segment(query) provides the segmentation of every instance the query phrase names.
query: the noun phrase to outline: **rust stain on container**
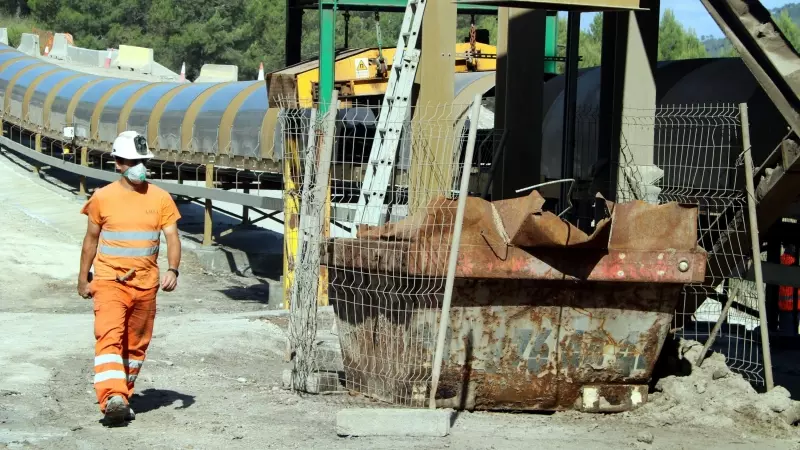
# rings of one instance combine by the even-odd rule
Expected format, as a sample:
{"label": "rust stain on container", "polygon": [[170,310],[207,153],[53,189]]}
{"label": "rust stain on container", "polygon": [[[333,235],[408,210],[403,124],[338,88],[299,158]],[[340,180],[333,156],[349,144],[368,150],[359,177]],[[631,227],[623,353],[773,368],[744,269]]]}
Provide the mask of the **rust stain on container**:
{"label": "rust stain on container", "polygon": [[[608,213],[590,236],[542,209],[542,198],[536,195],[494,203],[468,198],[441,380],[436,396],[438,406],[471,409],[618,411],[637,406],[666,337],[682,284],[703,280],[706,254],[696,245],[697,209],[676,204],[655,206],[637,202],[619,205],[606,201]],[[455,208],[453,201],[440,198],[432,201],[429,210],[404,221],[380,227],[360,227],[358,239],[333,239],[320,249],[331,272],[331,301],[337,314],[348,387],[387,402],[426,406],[448,252],[441,243],[449,242]],[[660,223],[659,234],[646,229]]]}

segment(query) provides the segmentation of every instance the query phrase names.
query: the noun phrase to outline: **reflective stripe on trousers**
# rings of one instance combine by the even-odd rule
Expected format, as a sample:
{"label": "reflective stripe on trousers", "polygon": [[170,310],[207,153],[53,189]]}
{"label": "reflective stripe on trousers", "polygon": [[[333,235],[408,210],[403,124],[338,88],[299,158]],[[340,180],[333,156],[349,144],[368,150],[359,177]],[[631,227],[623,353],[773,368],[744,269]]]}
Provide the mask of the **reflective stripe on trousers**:
{"label": "reflective stripe on trousers", "polygon": [[94,330],[95,334],[94,385],[101,411],[104,411],[106,402],[111,396],[118,395],[126,399],[133,395],[135,382],[143,365],[152,335],[156,308],[156,295],[159,287],[148,289],[138,289],[115,281],[97,280],[93,282],[94,294],[93,300],[95,317]]}

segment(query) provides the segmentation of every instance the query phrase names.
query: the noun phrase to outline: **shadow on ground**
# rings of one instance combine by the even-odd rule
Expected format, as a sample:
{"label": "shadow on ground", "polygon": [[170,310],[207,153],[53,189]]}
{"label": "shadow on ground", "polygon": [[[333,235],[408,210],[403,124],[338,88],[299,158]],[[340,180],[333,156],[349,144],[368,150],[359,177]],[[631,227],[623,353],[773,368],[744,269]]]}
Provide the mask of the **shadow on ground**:
{"label": "shadow on ground", "polygon": [[195,403],[194,396],[181,393],[169,390],[153,389],[147,389],[135,395],[129,401],[131,407],[137,415],[173,405],[176,401],[180,401],[182,405],[174,407],[177,409],[186,409]]}
{"label": "shadow on ground", "polygon": [[282,285],[279,283],[270,283],[260,279],[261,283],[248,286],[233,286],[228,288],[217,290],[231,300],[253,302],[267,305],[278,308],[282,306]]}

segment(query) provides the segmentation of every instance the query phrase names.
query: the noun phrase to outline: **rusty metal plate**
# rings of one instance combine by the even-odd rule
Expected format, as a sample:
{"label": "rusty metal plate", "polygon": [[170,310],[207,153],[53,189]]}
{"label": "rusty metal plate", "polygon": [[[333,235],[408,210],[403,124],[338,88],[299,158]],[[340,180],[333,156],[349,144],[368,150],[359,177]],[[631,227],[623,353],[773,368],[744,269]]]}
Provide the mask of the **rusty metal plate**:
{"label": "rusty metal plate", "polygon": [[[646,386],[668,331],[681,287],[668,284],[565,283],[528,280],[472,280],[458,279],[455,286],[442,375],[436,397],[438,406],[465,409],[545,410],[592,409],[584,404],[584,386],[596,386],[605,402],[595,406],[600,411],[622,410],[634,406],[632,396],[625,397],[622,386]],[[347,383],[349,388],[391,403],[424,406],[428,394],[442,286],[429,286],[414,280],[398,281],[375,275],[369,277],[349,271],[332,271],[331,302],[340,320],[339,330]]]}
{"label": "rusty metal plate", "polygon": [[[542,211],[543,198],[535,191],[527,197],[490,203],[479,198],[467,198],[456,277],[481,278],[610,281],[631,282],[688,283],[703,281],[707,254],[697,246],[697,207],[676,204],[652,205],[638,201],[622,204],[606,202],[611,216],[599,222],[593,234],[588,235],[550,212]],[[325,245],[323,258],[329,265],[352,269],[426,276],[445,276],[457,202],[439,197],[431,201],[428,206],[405,220],[378,227],[361,226],[358,239],[335,239]]]}
{"label": "rusty metal plate", "polygon": [[673,202],[661,205],[651,205],[639,200],[621,204],[614,204],[608,201],[612,208],[612,224],[609,248],[616,249],[632,249],[640,251],[676,250],[695,251],[698,233],[698,208],[694,205],[686,205]]}
{"label": "rusty metal plate", "polygon": [[[706,254],[701,251],[653,251],[647,252],[612,250],[566,249],[536,249],[529,252],[510,246],[503,260],[491,252],[487,255],[486,248],[462,247],[459,253],[455,277],[460,278],[512,279],[529,279],[563,281],[609,281],[629,283],[644,282],[669,283],[691,283],[703,281],[706,267]],[[448,252],[445,247],[421,249],[414,243],[365,240],[337,240],[322,246],[322,260],[331,266],[372,273],[403,274],[410,276],[442,277],[446,275]]]}

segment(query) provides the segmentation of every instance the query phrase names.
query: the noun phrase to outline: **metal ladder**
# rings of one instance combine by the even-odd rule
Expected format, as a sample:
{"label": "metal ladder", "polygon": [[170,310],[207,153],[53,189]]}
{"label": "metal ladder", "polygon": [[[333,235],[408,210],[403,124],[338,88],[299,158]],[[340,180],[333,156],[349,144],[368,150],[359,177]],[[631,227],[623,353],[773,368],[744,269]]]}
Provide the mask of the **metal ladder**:
{"label": "metal ladder", "polygon": [[385,95],[381,107],[374,138],[354,220],[354,224],[380,225],[386,193],[394,168],[404,122],[407,116],[412,89],[420,57],[420,51],[416,48],[419,33],[427,0],[408,0]]}

